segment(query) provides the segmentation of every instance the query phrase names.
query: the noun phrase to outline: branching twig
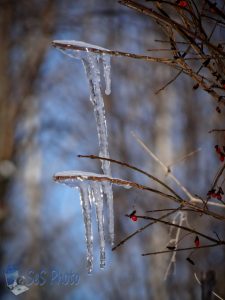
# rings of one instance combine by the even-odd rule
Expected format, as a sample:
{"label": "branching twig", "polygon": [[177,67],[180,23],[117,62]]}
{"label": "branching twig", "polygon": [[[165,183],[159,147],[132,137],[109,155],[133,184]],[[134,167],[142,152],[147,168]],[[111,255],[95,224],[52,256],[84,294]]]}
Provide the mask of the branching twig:
{"label": "branching twig", "polygon": [[162,216],[156,221],[151,222],[140,228],[131,234],[121,241],[115,246],[112,249],[113,252],[115,250],[122,245],[131,238],[137,234],[143,231],[147,228],[156,223],[157,223],[158,220],[162,220],[167,217],[173,214],[178,211],[183,207],[181,206],[177,208],[173,210],[173,211],[166,214]]}
{"label": "branching twig", "polygon": [[220,244],[225,244],[225,241],[217,240],[214,238],[200,232],[194,229],[192,229],[188,227],[181,225],[173,223],[169,221],[161,220],[160,218],[156,218],[148,216],[143,216],[137,215],[136,214],[137,218],[142,219],[150,220],[174,227],[179,228],[197,235],[201,236],[210,241]]}

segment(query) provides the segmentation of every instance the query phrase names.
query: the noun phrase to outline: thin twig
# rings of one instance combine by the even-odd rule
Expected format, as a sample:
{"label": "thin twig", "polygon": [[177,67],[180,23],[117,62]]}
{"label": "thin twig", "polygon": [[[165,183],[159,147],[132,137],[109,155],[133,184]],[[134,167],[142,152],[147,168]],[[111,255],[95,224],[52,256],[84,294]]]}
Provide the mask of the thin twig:
{"label": "thin twig", "polygon": [[217,183],[222,175],[225,169],[225,162],[221,167],[216,176],[212,185],[211,190],[215,188],[217,184]]}
{"label": "thin twig", "polygon": [[185,160],[191,156],[199,152],[200,150],[201,152],[201,148],[198,148],[198,149],[191,152],[187,154],[180,158],[179,158],[175,161],[169,164],[168,165],[169,168],[174,165],[179,163]]}
{"label": "thin twig", "polygon": [[175,77],[174,77],[162,87],[154,93],[157,95],[158,94],[168,86],[176,80],[183,71],[184,70],[180,70],[176,75]]}
{"label": "thin twig", "polygon": [[192,229],[188,227],[181,225],[176,224],[169,221],[162,220],[159,218],[155,218],[148,216],[143,216],[137,215],[136,214],[137,218],[142,219],[151,220],[157,222],[163,223],[163,224],[171,226],[182,229],[184,230],[200,236],[201,236],[206,239],[213,242],[221,244],[225,244],[225,241],[219,241],[214,238],[204,234],[194,229]]}
{"label": "thin twig", "polygon": [[180,248],[172,250],[159,251],[155,252],[143,253],[142,256],[156,255],[159,254],[170,253],[174,251],[178,252],[182,251],[197,250],[201,250],[199,249],[214,247],[220,246],[223,244],[214,243],[216,244],[212,244],[201,246],[197,247],[199,248],[194,247]]}
{"label": "thin twig", "polygon": [[137,234],[143,231],[150,226],[156,223],[157,223],[158,220],[162,220],[167,217],[170,216],[181,209],[183,207],[181,206],[177,208],[173,210],[173,211],[166,214],[162,216],[156,221],[151,222],[140,228],[129,235],[125,238],[112,248],[112,251],[116,250],[116,249],[122,245],[131,238]]}
{"label": "thin twig", "polygon": [[158,163],[162,168],[167,175],[173,179],[173,180],[182,190],[189,198],[191,201],[194,198],[189,192],[179,181],[172,173],[171,170],[169,173],[168,171],[168,167],[153,153],[137,135],[133,132],[131,132],[133,136],[142,148]]}
{"label": "thin twig", "polygon": [[213,129],[209,131],[208,132],[208,133],[219,132],[225,132],[225,129]]}

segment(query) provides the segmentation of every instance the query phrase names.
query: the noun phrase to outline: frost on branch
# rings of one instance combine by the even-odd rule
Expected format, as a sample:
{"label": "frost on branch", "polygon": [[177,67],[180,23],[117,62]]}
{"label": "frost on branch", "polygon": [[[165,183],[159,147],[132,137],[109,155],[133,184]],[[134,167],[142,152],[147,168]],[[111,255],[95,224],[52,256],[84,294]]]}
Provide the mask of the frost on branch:
{"label": "frost on branch", "polygon": [[[101,88],[101,69],[103,69],[103,73],[105,80],[105,92],[108,96],[111,92],[111,80],[110,75],[111,67],[110,62],[111,56],[105,53],[93,53],[89,51],[89,49],[108,50],[101,47],[78,41],[67,41],[64,40],[60,41],[53,41],[53,45],[62,49],[65,54],[73,58],[81,60],[83,64],[89,85],[90,99],[93,106],[97,129],[99,145],[99,155],[103,157],[109,158],[108,142],[108,138],[104,104]],[[112,185],[110,181],[105,181],[99,186],[95,185],[89,187],[89,198],[93,198],[96,205],[96,212],[98,221],[98,225],[100,237],[101,266],[104,266],[105,253],[104,252],[103,225],[103,220],[101,215],[103,203],[101,199],[103,198],[103,194],[105,194],[107,202],[109,218],[109,234],[112,247],[114,243],[114,222],[113,199]],[[103,173],[108,176],[111,176],[110,162],[105,160],[101,161]],[[87,234],[88,262],[91,266],[89,255],[91,249]],[[85,222],[86,230],[86,235],[89,231]],[[85,213],[84,214],[84,220],[86,220]],[[85,211],[83,205],[83,213]]]}

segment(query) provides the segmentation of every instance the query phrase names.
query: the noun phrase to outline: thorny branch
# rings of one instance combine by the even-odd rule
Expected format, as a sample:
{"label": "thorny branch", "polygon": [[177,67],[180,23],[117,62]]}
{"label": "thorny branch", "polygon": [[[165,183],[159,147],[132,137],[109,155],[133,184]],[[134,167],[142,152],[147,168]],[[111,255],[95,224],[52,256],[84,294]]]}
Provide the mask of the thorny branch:
{"label": "thorny branch", "polygon": [[[225,53],[221,45],[211,42],[211,38],[219,21],[218,17],[215,21],[214,28],[208,36],[206,31],[203,27],[202,16],[194,2],[195,1],[189,1],[187,7],[179,7],[178,2],[148,0],[147,2],[155,6],[155,10],[153,7],[146,6],[131,0],[120,0],[119,3],[132,9],[148,16],[160,25],[164,32],[168,37],[168,42],[171,46],[171,50],[174,50],[173,61],[177,68],[184,73],[189,75],[201,88],[212,96],[216,101],[218,106],[225,104],[223,91],[225,83],[223,73]],[[190,47],[201,61],[200,66],[196,71],[195,66],[194,66],[189,62]],[[217,15],[224,19],[224,12],[217,7],[213,5],[210,1],[206,1],[208,5],[208,10],[213,7]],[[203,79],[200,70],[206,67],[211,75]],[[186,52],[182,54],[183,49],[180,49],[180,43],[185,43],[190,46]],[[175,31],[178,35],[178,38],[174,39]],[[216,57],[215,61],[211,60]],[[173,83],[172,79],[169,83]]]}
{"label": "thorny branch", "polygon": [[[176,224],[169,221],[161,220],[161,219],[148,216],[135,215],[138,216],[136,217],[142,219],[151,220],[157,222],[163,223],[163,224],[178,228],[179,228],[197,235],[201,236],[206,239],[213,242],[218,243],[218,245],[223,244],[225,245],[225,241],[219,241],[211,237],[196,230],[185,226]],[[129,217],[128,215],[125,216]]]}
{"label": "thorny branch", "polygon": [[[184,207],[188,208],[193,209],[202,214],[208,215],[214,217],[215,219],[222,220],[220,221],[225,220],[225,216],[214,212],[210,210],[204,205],[203,204],[203,208],[195,203],[195,201],[189,201],[181,198],[177,198],[171,195],[166,194],[162,192],[140,184],[135,182],[128,181],[121,179],[108,177],[104,176],[105,180],[109,181],[115,184],[124,185],[129,185],[134,188],[145,190],[158,194],[183,206]],[[102,160],[106,160],[115,163],[128,167],[132,169],[139,169],[126,163],[122,162],[109,158],[93,155],[78,155],[78,157],[83,158],[95,159]],[[66,179],[65,177],[61,176],[59,177],[61,178],[53,178],[57,181],[60,181],[60,179]],[[90,180],[94,180],[99,181],[99,177],[91,177]],[[144,174],[145,171],[139,170]]]}

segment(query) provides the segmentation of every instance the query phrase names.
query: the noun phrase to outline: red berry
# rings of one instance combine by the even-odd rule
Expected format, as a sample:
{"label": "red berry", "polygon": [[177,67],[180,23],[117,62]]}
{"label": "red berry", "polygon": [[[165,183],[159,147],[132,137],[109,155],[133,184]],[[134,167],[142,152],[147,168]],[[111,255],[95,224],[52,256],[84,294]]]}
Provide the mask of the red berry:
{"label": "red berry", "polygon": [[182,7],[183,8],[184,8],[188,5],[187,2],[188,1],[179,1],[178,4],[178,6]]}
{"label": "red berry", "polygon": [[194,242],[196,247],[199,247],[200,245],[200,241],[197,235],[195,238],[195,241]]}
{"label": "red berry", "polygon": [[136,217],[138,216],[133,215],[130,217],[132,220],[132,221],[136,222],[138,218]]}

